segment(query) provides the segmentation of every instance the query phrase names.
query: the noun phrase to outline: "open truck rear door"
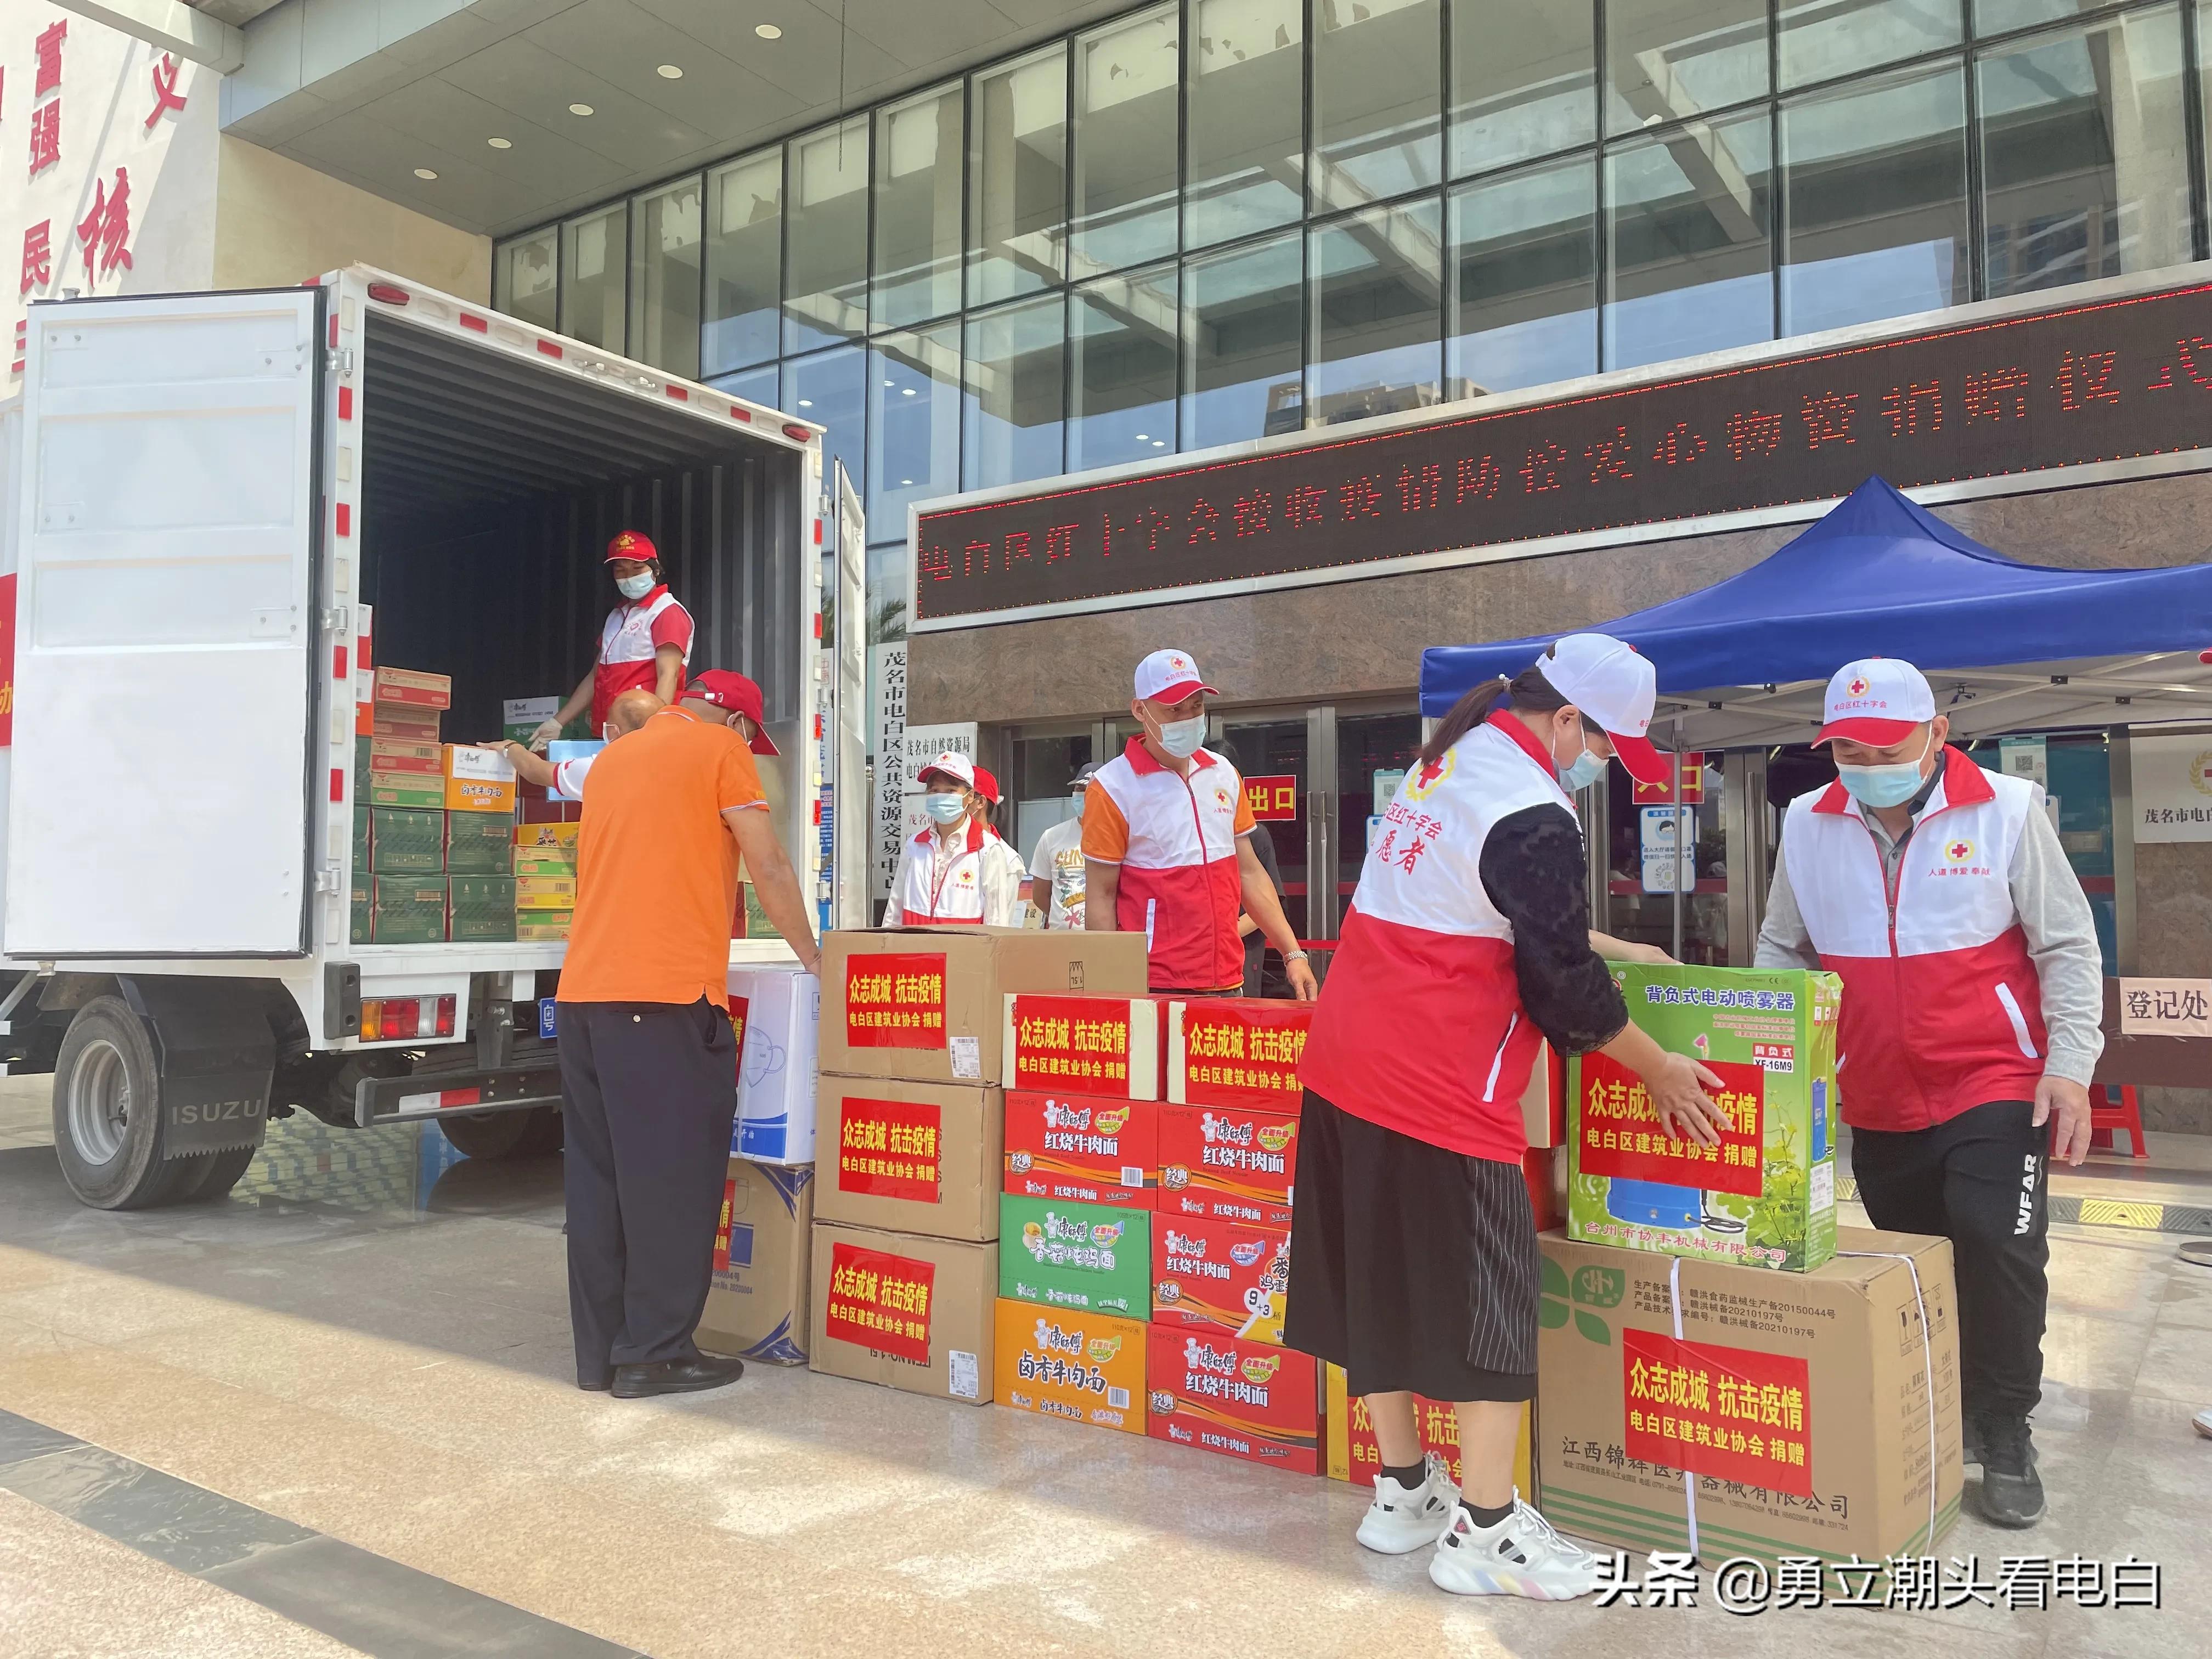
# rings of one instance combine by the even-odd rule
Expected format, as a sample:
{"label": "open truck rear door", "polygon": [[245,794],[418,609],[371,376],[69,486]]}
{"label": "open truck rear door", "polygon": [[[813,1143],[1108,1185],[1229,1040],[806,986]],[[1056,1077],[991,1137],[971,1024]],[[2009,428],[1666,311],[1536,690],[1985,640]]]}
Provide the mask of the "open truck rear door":
{"label": "open truck rear door", "polygon": [[862,506],[841,460],[834,464],[833,504],[836,516],[835,717],[830,754],[835,806],[834,895],[829,925],[838,929],[865,928],[870,921],[872,800],[866,774],[867,665],[865,569],[866,538]]}
{"label": "open truck rear door", "polygon": [[308,950],[310,787],[337,751],[313,718],[312,662],[316,646],[321,290],[291,290],[76,301],[32,308],[26,369],[13,769],[7,821],[4,950],[18,958],[298,956]]}

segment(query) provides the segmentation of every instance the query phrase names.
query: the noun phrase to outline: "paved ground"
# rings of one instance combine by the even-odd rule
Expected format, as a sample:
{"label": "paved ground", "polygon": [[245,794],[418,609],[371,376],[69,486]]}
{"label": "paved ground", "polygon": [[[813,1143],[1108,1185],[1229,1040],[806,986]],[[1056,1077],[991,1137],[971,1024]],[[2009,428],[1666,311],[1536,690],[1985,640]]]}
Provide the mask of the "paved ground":
{"label": "paved ground", "polygon": [[[763,1367],[735,1389],[680,1402],[624,1403],[574,1390],[568,1370],[557,1160],[506,1166],[460,1161],[435,1131],[331,1132],[299,1118],[282,1124],[232,1200],[213,1208],[106,1216],[70,1202],[47,1146],[46,1079],[0,1081],[0,1656],[26,1659],[320,1659],[325,1655],[562,1654],[995,1656],[1427,1655],[1725,1659],[1802,1649],[1896,1659],[2075,1659],[2212,1653],[2203,1501],[2212,1488],[2212,1443],[2192,1436],[2190,1413],[2212,1400],[2212,1273],[2175,1263],[2175,1236],[2105,1228],[2057,1228],[2048,1388],[2037,1425],[2053,1514],[2029,1540],[1964,1522],[1944,1547],[1983,1563],[2023,1552],[2156,1559],[2166,1569],[2163,1611],[1728,1613],[1451,1601],[1427,1584],[1420,1556],[1384,1560],[1352,1542],[1362,1499],[1336,1483],[1285,1478],[1163,1445]],[[2160,1145],[2161,1170],[2206,1147]]]}

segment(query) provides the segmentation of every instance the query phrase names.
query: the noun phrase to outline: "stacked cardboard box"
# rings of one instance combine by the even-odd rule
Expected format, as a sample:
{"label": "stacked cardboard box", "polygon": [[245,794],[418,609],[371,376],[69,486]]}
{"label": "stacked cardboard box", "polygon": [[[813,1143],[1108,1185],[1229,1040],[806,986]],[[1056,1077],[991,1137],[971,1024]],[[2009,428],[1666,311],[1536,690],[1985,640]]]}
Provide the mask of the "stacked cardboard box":
{"label": "stacked cardboard box", "polygon": [[[1026,1306],[1010,1325],[996,1304],[1001,1221],[999,1189],[1004,1159],[1004,998],[1010,993],[1142,993],[1146,967],[1141,936],[966,927],[835,932],[825,939],[820,1011],[811,1363],[815,1370],[969,1403],[988,1403],[1007,1371],[999,1335],[1021,1336],[1042,1310]],[[1142,1410],[1142,1324],[1127,1319],[1136,1344],[1104,1328],[1059,1326],[1060,1358],[1073,1341],[1082,1365],[1110,1365],[1132,1413]]]}
{"label": "stacked cardboard box", "polygon": [[1000,1237],[1000,1394],[1002,1402],[1309,1474],[1319,1472],[1321,1419],[1316,1362],[1279,1346],[1297,1125],[1296,1061],[1310,1010],[1283,1002],[1011,995],[1004,1040],[1007,1131]]}
{"label": "stacked cardboard box", "polygon": [[577,848],[580,825],[573,822],[547,823],[524,822],[513,828],[512,870],[515,883],[516,938],[525,940],[565,939],[570,931],[577,880]]}
{"label": "stacked cardboard box", "polygon": [[1626,1549],[1681,1549],[1694,1527],[1707,1547],[1762,1557],[1929,1554],[1956,1513],[1961,1480],[1956,1337],[1950,1247],[1944,1240],[1838,1230],[1834,1199],[1835,1026],[1840,988],[1829,974],[1671,966],[1616,968],[1632,1019],[1666,1048],[1695,1055],[1720,1078],[1728,1127],[1711,1147],[1673,1139],[1658,1125],[1640,1082],[1601,1054],[1567,1066],[1569,1189],[1566,1231],[1544,1236],[1539,1372],[1542,1445],[1537,1472],[1545,1507],[1556,1523]]}
{"label": "stacked cardboard box", "polygon": [[449,938],[444,833],[443,749],[438,734],[441,713],[452,702],[449,678],[404,669],[370,666],[366,632],[361,637],[356,711],[354,802],[354,866],[351,937],[356,943],[427,943]]}
{"label": "stacked cardboard box", "polygon": [[781,1364],[802,1365],[807,1362],[809,1261],[813,1205],[813,1171],[810,1166],[774,1167],[733,1158],[728,1164],[722,1212],[714,1245],[712,1285],[695,1340],[705,1350]]}

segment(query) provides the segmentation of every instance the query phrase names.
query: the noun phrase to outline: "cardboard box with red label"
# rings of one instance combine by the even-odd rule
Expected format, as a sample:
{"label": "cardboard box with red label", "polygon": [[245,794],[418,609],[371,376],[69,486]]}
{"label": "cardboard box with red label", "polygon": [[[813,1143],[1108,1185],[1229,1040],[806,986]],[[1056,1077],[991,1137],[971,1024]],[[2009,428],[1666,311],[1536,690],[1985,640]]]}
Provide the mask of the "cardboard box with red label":
{"label": "cardboard box with red label", "polygon": [[[1365,1401],[1349,1396],[1346,1370],[1333,1364],[1324,1365],[1328,1446],[1328,1476],[1356,1485],[1371,1486],[1382,1462]],[[1416,1428],[1424,1453],[1443,1457],[1455,1486],[1463,1480],[1457,1417],[1453,1405],[1415,1395]],[[1513,1483],[1522,1496],[1533,1501],[1535,1488],[1532,1477],[1532,1409],[1524,1406],[1514,1458]]]}
{"label": "cardboard box with red label", "polygon": [[1948,1240],[1842,1228],[1836,1258],[1802,1274],[1579,1243],[1555,1233],[1544,1235],[1539,1347],[1540,1481],[1543,1510],[1559,1527],[1635,1553],[1687,1548],[1691,1503],[1705,1546],[1772,1560],[1785,1554],[1865,1559],[1931,1554],[1957,1515],[1962,1483],[1955,1301]]}
{"label": "cardboard box with red label", "polygon": [[1154,1206],[1158,1188],[1158,1119],[1163,1109],[1155,1103],[1079,1095],[1015,1091],[1005,1094],[1004,1192],[1020,1196],[1148,1209]]}
{"label": "cardboard box with red label", "polygon": [[1147,1432],[1151,1437],[1304,1474],[1320,1474],[1322,1415],[1317,1362],[1310,1355],[1210,1329],[1154,1327],[1148,1369]]}
{"label": "cardboard box with red label", "polygon": [[817,1372],[879,1384],[927,1396],[973,1404],[987,1403],[992,1399],[997,1247],[817,1221],[813,1229],[810,1367]]}
{"label": "cardboard box with red label", "polygon": [[1287,1230],[1249,1226],[1206,1218],[1188,1218],[1160,1213],[1152,1229],[1152,1317],[1155,1323],[1177,1327],[1208,1327],[1262,1343],[1280,1345],[1288,1278],[1290,1235]]}
{"label": "cardboard box with red label", "polygon": [[893,1077],[927,1082],[994,1084],[1005,1074],[1006,996],[1012,993],[1101,993],[1111,996],[1141,996],[1146,988],[1146,958],[1142,934],[1027,930],[963,926],[836,931],[823,938],[820,1069],[840,1075]]}
{"label": "cardboard box with red label", "polygon": [[729,1010],[738,1043],[737,1063],[738,1115],[733,1125],[732,1154],[756,1162],[793,1165],[813,1164],[816,1155],[817,1036],[819,1021],[820,981],[794,967],[733,968],[728,973]]}
{"label": "cardboard box with red label", "polygon": [[805,1364],[814,1182],[810,1168],[775,1168],[733,1159],[728,1164],[722,1210],[714,1243],[713,1279],[695,1340],[704,1349],[780,1364]]}
{"label": "cardboard box with red label", "polygon": [[1004,1085],[1009,1089],[1083,1093],[1148,1101],[1158,1100],[1164,1082],[1166,1000],[1147,997],[1009,993],[1002,1037]]}
{"label": "cardboard box with red label", "polygon": [[1296,1110],[1303,1097],[1297,1074],[1314,1005],[1278,1000],[1220,998],[1171,1002],[1169,1018],[1167,1098],[1176,1104],[1224,1106],[1263,1110]]}
{"label": "cardboard box with red label", "polygon": [[1663,1048],[1695,1057],[1723,1081],[1717,1100],[1729,1122],[1713,1145],[1671,1135],[1659,1121],[1642,1079],[1601,1052],[1579,1056],[1568,1066],[1571,1122],[1567,1231],[1580,1241],[1802,1273],[1821,1265],[1835,1249],[1835,1036],[1842,987],[1832,973],[1702,967],[1695,964],[1613,965],[1632,1020]]}
{"label": "cardboard box with red label", "polygon": [[817,1125],[817,1216],[823,1220],[983,1243],[999,1237],[999,1180],[1001,1161],[1003,1097],[1000,1090],[826,1075],[820,1079]]}
{"label": "cardboard box with red label", "polygon": [[1141,1435],[1146,1431],[1146,1352],[1152,1333],[1142,1322],[1102,1314],[1077,1312],[1004,1298],[997,1304],[995,1396],[998,1403],[1074,1423]]}
{"label": "cardboard box with red label", "polygon": [[1207,1218],[1285,1229],[1291,1222],[1299,1117],[1294,1109],[1257,1110],[1167,1105],[1160,1109],[1158,1137],[1159,1188],[1155,1207],[1163,1214]]}

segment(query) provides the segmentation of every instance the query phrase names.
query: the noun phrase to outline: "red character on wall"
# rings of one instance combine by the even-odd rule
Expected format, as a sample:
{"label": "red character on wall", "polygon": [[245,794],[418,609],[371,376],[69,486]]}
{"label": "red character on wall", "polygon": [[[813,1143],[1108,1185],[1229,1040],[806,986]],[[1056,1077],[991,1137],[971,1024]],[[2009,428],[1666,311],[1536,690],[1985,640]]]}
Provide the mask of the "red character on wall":
{"label": "red character on wall", "polygon": [[157,102],[143,124],[150,131],[166,112],[173,109],[181,112],[186,105],[186,96],[176,90],[181,68],[172,54],[164,52],[159,62],[152,67],[152,80]]}
{"label": "red character on wall", "polygon": [[87,278],[92,281],[120,267],[130,270],[133,262],[126,246],[130,232],[129,209],[129,184],[127,168],[117,167],[112,190],[95,180],[95,198],[88,215],[76,226],[76,234],[83,244]]}
{"label": "red character on wall", "polygon": [[44,220],[27,228],[24,237],[19,297],[36,288],[45,288],[52,280],[52,252],[50,244],[51,220]]}

